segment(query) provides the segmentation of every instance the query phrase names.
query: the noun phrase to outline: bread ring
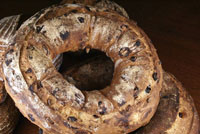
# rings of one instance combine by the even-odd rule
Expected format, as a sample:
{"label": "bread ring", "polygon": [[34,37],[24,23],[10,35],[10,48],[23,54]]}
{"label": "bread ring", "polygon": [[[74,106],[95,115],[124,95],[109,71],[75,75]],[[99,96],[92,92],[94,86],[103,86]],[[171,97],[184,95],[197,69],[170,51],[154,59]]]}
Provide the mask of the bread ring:
{"label": "bread ring", "polygon": [[[161,92],[161,97],[159,105],[157,110],[154,116],[151,120],[149,124],[145,126],[140,128],[130,134],[164,134],[162,133],[171,134],[199,134],[199,118],[193,101],[191,97],[182,86],[180,82],[172,75],[164,72],[163,77],[163,84]],[[86,61],[74,65],[62,73],[65,79],[69,79],[69,82],[73,83],[76,87],[88,89],[93,88],[95,84],[97,88],[99,85],[92,79],[98,79],[102,85],[106,85],[104,83],[110,80],[111,73],[113,69],[111,61],[102,56],[97,56],[99,57],[92,58]]]}
{"label": "bread ring", "polygon": [[[162,78],[162,69],[156,51],[148,38],[142,30],[136,26],[134,22],[130,21],[126,18],[114,13],[110,13],[99,11],[95,8],[89,7],[89,10],[81,5],[68,4],[70,5],[62,5],[48,8],[38,13],[25,22],[18,31],[15,44],[11,50],[7,52],[2,68],[4,75],[4,79],[6,83],[6,89],[11,96],[22,113],[26,117],[34,123],[49,133],[61,134],[62,133],[73,133],[77,134],[82,133],[94,133],[98,134],[107,133],[113,134],[130,132],[149,122],[156,110],[159,100],[159,93],[161,88]],[[56,70],[52,63],[52,59],[59,54],[68,51],[75,51],[86,48],[91,48],[103,51],[111,58],[115,65],[114,75],[111,85],[100,91],[92,91],[90,92],[78,90],[75,86],[66,81]],[[31,69],[30,73],[26,73],[27,69]]]}

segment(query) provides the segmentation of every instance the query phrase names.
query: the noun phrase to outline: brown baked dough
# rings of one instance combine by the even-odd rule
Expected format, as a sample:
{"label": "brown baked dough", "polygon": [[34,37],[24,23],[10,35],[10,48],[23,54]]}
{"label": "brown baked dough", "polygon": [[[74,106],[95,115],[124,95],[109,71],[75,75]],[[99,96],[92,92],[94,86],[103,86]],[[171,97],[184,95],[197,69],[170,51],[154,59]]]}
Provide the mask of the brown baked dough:
{"label": "brown baked dough", "polygon": [[[15,127],[17,123],[19,115],[19,113],[13,102],[9,96],[7,96],[7,93],[5,89],[3,80],[0,72],[0,134],[11,134]],[[5,52],[11,44],[12,44],[15,37],[15,34],[18,23],[20,16],[21,15],[18,15],[14,16],[6,17],[0,20],[0,66],[3,61],[4,54]]]}
{"label": "brown baked dough", "polygon": [[4,102],[0,104],[0,134],[12,134],[13,131],[18,121],[19,117],[19,112],[15,106],[14,103],[10,97],[8,96]]}
{"label": "brown baked dough", "polygon": [[[163,79],[164,77],[161,93],[161,97],[159,105],[157,110],[154,116],[151,120],[149,124],[141,128],[136,131],[130,134],[199,134],[199,118],[193,101],[191,97],[182,86],[174,76],[165,72],[164,71]],[[108,58],[101,56],[96,56],[98,57],[88,59],[72,66],[68,68],[62,73],[65,79],[66,79],[80,89],[93,89],[95,86],[98,87],[105,84],[110,81],[110,77],[112,76],[112,69],[113,71],[112,62]],[[95,80],[101,81],[98,84]]]}
{"label": "brown baked dough", "polygon": [[[3,80],[0,72],[0,134],[8,134],[12,133],[12,132],[15,127],[17,123],[18,117],[19,119],[19,114],[17,109],[14,104],[10,98],[7,98],[7,93],[5,89]],[[10,48],[8,47],[12,46],[15,39],[16,30],[17,28],[20,17],[20,15],[14,15],[16,16],[12,16],[6,17],[0,20],[0,66],[3,61],[3,56],[4,58],[5,52]],[[58,70],[62,62],[62,55],[58,55],[53,61],[53,63],[56,67]]]}
{"label": "brown baked dough", "polygon": [[[16,38],[16,42],[12,49],[7,52],[2,68],[6,85],[6,89],[24,116],[47,132],[56,134],[67,133],[71,134],[88,133],[102,134],[106,133],[115,134],[128,133],[148,123],[155,112],[159,101],[159,96],[162,80],[162,69],[155,49],[146,35],[134,22],[113,12],[107,12],[91,7],[89,9],[82,5],[68,4],[65,5],[53,6],[39,12],[24,23],[18,31]],[[106,88],[99,91],[79,91],[76,87],[65,80],[60,73],[58,73],[52,63],[52,59],[58,54],[69,51],[75,51],[86,48],[91,48],[100,50],[104,52],[111,58],[115,65],[113,78],[111,84]],[[28,74],[26,70],[31,70]]]}
{"label": "brown baked dough", "polygon": [[199,134],[199,119],[198,114],[194,105],[193,99],[191,97],[186,91],[178,80],[172,75],[165,72],[164,71],[163,78],[163,84],[161,92],[161,97],[159,105],[155,115],[154,116],[148,125],[139,129],[135,132],[131,133],[134,134],[185,134]]}
{"label": "brown baked dough", "polygon": [[[93,80],[92,82],[90,81],[90,85],[88,88],[88,85],[89,81],[81,82],[82,81],[87,80],[92,80],[90,79],[94,75],[98,76],[101,75],[101,76],[104,75],[105,72],[104,69],[108,69],[107,71],[113,71],[113,67],[112,70],[108,70],[110,69],[110,66],[106,66],[106,68],[103,64],[102,66],[97,63],[98,65],[99,66],[94,67],[92,72],[91,72],[92,74],[86,76],[91,76],[89,77],[84,77],[80,78],[79,84],[76,83],[76,87],[81,90],[88,89],[86,90],[94,89],[94,87],[98,87],[98,89],[101,89],[111,81],[112,77],[110,74],[110,76],[106,75],[104,76],[108,76],[108,78],[100,79],[92,79]],[[106,0],[70,0],[64,0],[60,3],[63,4],[81,4],[85,5],[86,8],[88,8],[87,5],[95,7],[108,12],[110,10],[115,11],[121,15],[125,16],[125,17],[129,18],[129,17],[126,11],[120,6],[116,3],[112,1]],[[40,129],[39,130],[39,134],[41,134],[41,133],[45,134],[47,133],[42,131],[44,130]],[[76,54],[80,56],[84,52],[82,51],[81,51]],[[103,67],[101,70],[95,71],[93,70],[98,69],[100,68]],[[68,80],[70,81],[72,77],[67,77]],[[106,79],[110,81],[105,82],[104,80]],[[107,65],[111,65],[113,64],[105,63]],[[89,53],[88,49],[86,49],[87,53]],[[105,62],[113,62],[111,61],[105,60],[107,61]],[[66,76],[64,76],[64,77],[66,80]],[[74,83],[69,82],[72,84]],[[79,73],[78,71],[77,74]],[[61,60],[63,60],[62,58]],[[90,58],[89,60],[91,60]],[[98,60],[97,62],[99,62]],[[111,72],[107,72],[109,73]],[[83,83],[83,87],[82,85]]]}
{"label": "brown baked dough", "polygon": [[190,133],[193,134],[199,134],[200,132],[200,123],[198,122],[200,122],[198,113],[196,108],[194,104],[194,118],[192,126]]}
{"label": "brown baked dough", "polygon": [[111,10],[115,11],[121,15],[125,16],[125,17],[129,18],[128,14],[127,13],[124,8],[120,6],[116,3],[114,1],[106,0],[64,0],[60,3],[63,4],[81,4],[86,5],[93,6],[105,11]]}
{"label": "brown baked dough", "polygon": [[[4,17],[4,18],[0,20],[0,65],[3,61],[4,53],[13,42],[15,38],[15,34],[18,24],[18,20],[19,22],[20,15],[16,15],[14,16]],[[1,78],[1,73],[0,75],[0,80],[3,81],[2,76]]]}

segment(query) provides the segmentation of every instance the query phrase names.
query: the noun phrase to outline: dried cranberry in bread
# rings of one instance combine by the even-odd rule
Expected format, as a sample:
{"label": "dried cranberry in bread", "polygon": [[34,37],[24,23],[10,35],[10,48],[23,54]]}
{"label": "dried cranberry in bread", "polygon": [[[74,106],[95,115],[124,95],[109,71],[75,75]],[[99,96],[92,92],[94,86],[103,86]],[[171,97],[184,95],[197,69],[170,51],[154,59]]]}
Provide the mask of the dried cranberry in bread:
{"label": "dried cranberry in bread", "polygon": [[[155,112],[159,101],[159,94],[161,89],[162,79],[162,69],[155,49],[146,35],[135,23],[122,16],[115,13],[105,12],[92,7],[86,8],[82,5],[68,4],[65,5],[53,6],[39,12],[24,23],[18,31],[16,38],[16,42],[10,52],[6,53],[2,68],[6,85],[6,89],[24,116],[47,132],[57,134],[65,133],[74,134],[83,133],[88,134],[92,133],[101,134],[106,133],[115,134],[128,133],[148,123]],[[58,73],[52,63],[53,58],[57,55],[69,51],[75,51],[87,48],[97,49],[106,53],[112,60],[115,65],[113,78],[111,84],[106,88],[99,91],[81,91],[64,79],[60,73]],[[27,70],[31,70],[30,73],[26,73]],[[135,94],[137,94],[138,98],[134,98]]]}
{"label": "dried cranberry in bread", "polygon": [[[149,124],[145,126],[140,128],[130,134],[188,134],[199,134],[199,118],[193,101],[191,97],[182,86],[180,82],[172,75],[164,72],[163,78],[163,84],[161,92],[161,97],[159,105],[157,110],[154,116],[151,120]],[[100,86],[110,81],[110,78],[112,75],[113,66],[112,68],[112,62],[106,58],[102,56],[98,56],[94,58],[91,58],[78,64],[74,65],[67,69],[62,73],[63,75],[69,82],[73,83],[76,87],[84,89],[95,89],[94,87],[98,88]],[[97,83],[93,80],[95,79],[99,80],[101,84]]]}

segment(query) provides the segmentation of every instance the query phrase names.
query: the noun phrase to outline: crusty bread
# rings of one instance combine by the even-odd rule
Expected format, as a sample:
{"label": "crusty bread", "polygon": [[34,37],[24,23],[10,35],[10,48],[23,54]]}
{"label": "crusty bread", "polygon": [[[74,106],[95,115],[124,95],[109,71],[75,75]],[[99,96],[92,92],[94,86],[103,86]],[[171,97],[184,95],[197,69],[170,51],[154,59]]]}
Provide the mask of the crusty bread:
{"label": "crusty bread", "polygon": [[[107,12],[91,7],[86,7],[82,5],[68,5],[66,4],[48,8],[38,13],[25,22],[18,31],[16,38],[16,42],[12,49],[6,54],[2,68],[5,82],[6,82],[6,89],[24,116],[49,133],[61,134],[62,133],[94,133],[98,134],[107,133],[113,134],[120,133],[127,133],[136,129],[148,123],[155,112],[159,101],[159,93],[161,89],[162,79],[162,69],[155,49],[146,35],[134,22],[114,12]],[[94,91],[88,92],[79,90],[73,85],[66,81],[56,70],[52,63],[52,59],[57,55],[63,52],[70,51],[75,51],[87,48],[92,48],[102,50],[111,58],[115,65],[114,74],[111,84],[106,88],[99,91]],[[30,73],[26,73],[28,69]]]}
{"label": "crusty bread", "polygon": [[80,4],[92,6],[96,7],[100,9],[102,9],[106,11],[107,10],[111,10],[115,11],[121,15],[125,16],[125,17],[129,18],[128,14],[127,13],[124,8],[120,6],[116,3],[114,1],[106,0],[64,0],[60,3],[63,4]]}
{"label": "crusty bread", "polygon": [[160,103],[159,105],[155,115],[152,119],[148,125],[139,129],[135,132],[132,133],[134,134],[158,134],[162,133],[167,134],[199,134],[199,118],[193,101],[191,97],[186,91],[178,80],[172,75],[165,72],[164,71],[163,80],[163,86],[162,86]]}
{"label": "crusty bread", "polygon": [[[3,80],[0,72],[0,123],[0,134],[10,134],[15,127],[19,116],[18,111],[14,104],[10,98],[7,98],[7,93],[5,89]],[[0,66],[4,59],[5,52],[9,49],[9,47],[13,45],[13,43],[15,40],[15,36],[18,25],[19,19],[20,19],[20,15],[14,15],[16,16],[12,16],[6,17],[0,20]],[[53,63],[58,70],[62,62],[62,55],[58,55],[53,61]]]}
{"label": "crusty bread", "polygon": [[13,101],[12,100],[9,96],[7,96],[4,102],[0,104],[0,134],[12,134],[13,131],[18,121],[19,116],[19,112],[15,106]]}
{"label": "crusty bread", "polygon": [[[2,18],[0,21],[0,66],[2,62],[4,57],[4,54],[8,48],[13,42],[15,38],[15,34],[18,24],[18,20],[19,22],[20,15],[14,15],[16,16],[11,16]],[[1,73],[0,75],[0,80],[3,81],[2,76],[1,78]]]}
{"label": "crusty bread", "polygon": [[[172,75],[164,72],[163,78],[163,84],[161,92],[161,97],[159,105],[157,110],[154,116],[151,120],[149,124],[141,128],[136,131],[130,134],[199,134],[199,118],[193,101],[190,95],[186,91],[178,80]],[[84,89],[94,89],[100,86],[98,82],[97,84],[94,80],[100,80],[101,85],[105,85],[105,83],[109,82],[112,75],[112,63],[109,59],[102,56],[96,56],[98,57],[88,59],[90,60],[83,61],[68,68],[62,73],[65,79],[74,84],[76,87]]]}
{"label": "crusty bread", "polygon": [[[14,104],[14,103],[9,96],[8,96],[4,86],[4,83],[0,72],[0,134],[11,134],[17,123],[18,118],[19,114],[17,109]],[[15,34],[18,23],[20,16],[21,15],[18,15],[14,16],[6,17],[0,20],[0,67],[3,60],[3,58],[5,53],[9,46],[13,43],[15,36]]]}

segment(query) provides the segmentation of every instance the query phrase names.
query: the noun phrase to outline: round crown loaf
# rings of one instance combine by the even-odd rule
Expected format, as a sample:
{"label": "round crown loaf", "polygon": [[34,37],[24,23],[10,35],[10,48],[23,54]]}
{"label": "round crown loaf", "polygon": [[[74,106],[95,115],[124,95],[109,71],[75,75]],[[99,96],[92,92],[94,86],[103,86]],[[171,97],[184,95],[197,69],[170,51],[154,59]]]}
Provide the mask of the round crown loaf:
{"label": "round crown loaf", "polygon": [[[159,105],[157,110],[154,116],[148,124],[131,133],[132,134],[190,134],[199,134],[199,118],[192,98],[186,91],[178,80],[172,75],[168,73],[164,72],[163,77],[163,81],[161,93],[161,97]],[[65,69],[62,73],[65,79],[66,79],[80,89],[89,90],[101,87],[106,85],[111,80],[112,76],[113,68],[112,61],[104,56],[100,55],[81,62],[74,65]],[[95,81],[98,80],[99,82]]]}
{"label": "round crown loaf", "polygon": [[[92,7],[86,8],[81,5],[62,5],[48,8],[38,13],[25,22],[20,28],[16,37],[16,42],[11,51],[6,54],[2,69],[4,74],[4,79],[6,83],[6,89],[13,99],[23,115],[49,133],[100,133],[127,133],[147,124],[155,112],[159,101],[159,93],[161,88],[162,78],[162,69],[156,51],[148,38],[142,30],[132,21],[115,13],[102,11]],[[105,52],[112,60],[115,64],[115,70],[111,85],[100,91],[92,91],[90,92],[78,90],[75,86],[67,82],[56,70],[52,63],[52,59],[59,54],[68,51],[75,51],[86,48],[91,48],[98,49]],[[133,97],[137,89],[138,98]],[[29,69],[33,70],[29,73],[25,73]],[[149,103],[145,102],[148,98]]]}
{"label": "round crown loaf", "polygon": [[[105,10],[111,10],[115,11],[121,15],[125,16],[125,17],[129,18],[128,14],[127,13],[124,9],[125,8],[123,8],[116,3],[112,1],[106,0],[97,0],[99,1],[95,0],[64,0],[60,3],[63,4],[82,4],[86,6],[86,8],[88,8],[87,5],[97,7],[95,8],[99,8]],[[96,87],[98,83],[99,87],[99,89],[105,85],[104,81],[103,80],[99,81],[98,77],[97,79],[91,79],[94,81],[89,83],[93,85],[93,86],[90,85],[90,89],[95,89],[93,88],[92,87]],[[102,71],[97,69],[99,72],[96,71],[92,73],[96,73],[94,74],[90,74],[91,77],[85,77],[82,79],[87,78],[88,78],[87,80],[89,80],[94,75],[98,75],[97,76],[101,74],[102,73],[104,73],[104,69],[102,69]],[[87,85],[89,81],[88,81],[87,81],[83,87],[77,86],[77,82],[76,84],[76,88],[77,87],[82,90],[82,89],[87,88]],[[44,133],[42,129],[41,129],[39,129],[39,134],[47,134],[45,131]],[[80,52],[76,54],[79,56],[84,53]],[[106,65],[110,65],[111,65],[112,64],[106,63]],[[109,79],[110,78],[105,78],[105,79],[109,80],[107,79],[111,80],[111,78]],[[105,68],[111,69],[110,68],[110,67],[111,66]],[[89,53],[88,49],[87,51],[86,49],[87,53]],[[105,82],[107,83],[111,82],[109,81]],[[83,82],[79,81],[82,82],[79,84],[83,84]],[[105,67],[104,64],[102,67]],[[100,68],[99,66],[96,68]],[[109,70],[107,71],[111,71],[113,70]],[[69,83],[73,84],[72,82]],[[97,72],[99,74],[96,74]],[[64,78],[66,78],[65,75]],[[71,78],[67,79],[70,80],[70,79]],[[109,62],[108,59],[107,61]],[[107,76],[109,75],[104,75]]]}

